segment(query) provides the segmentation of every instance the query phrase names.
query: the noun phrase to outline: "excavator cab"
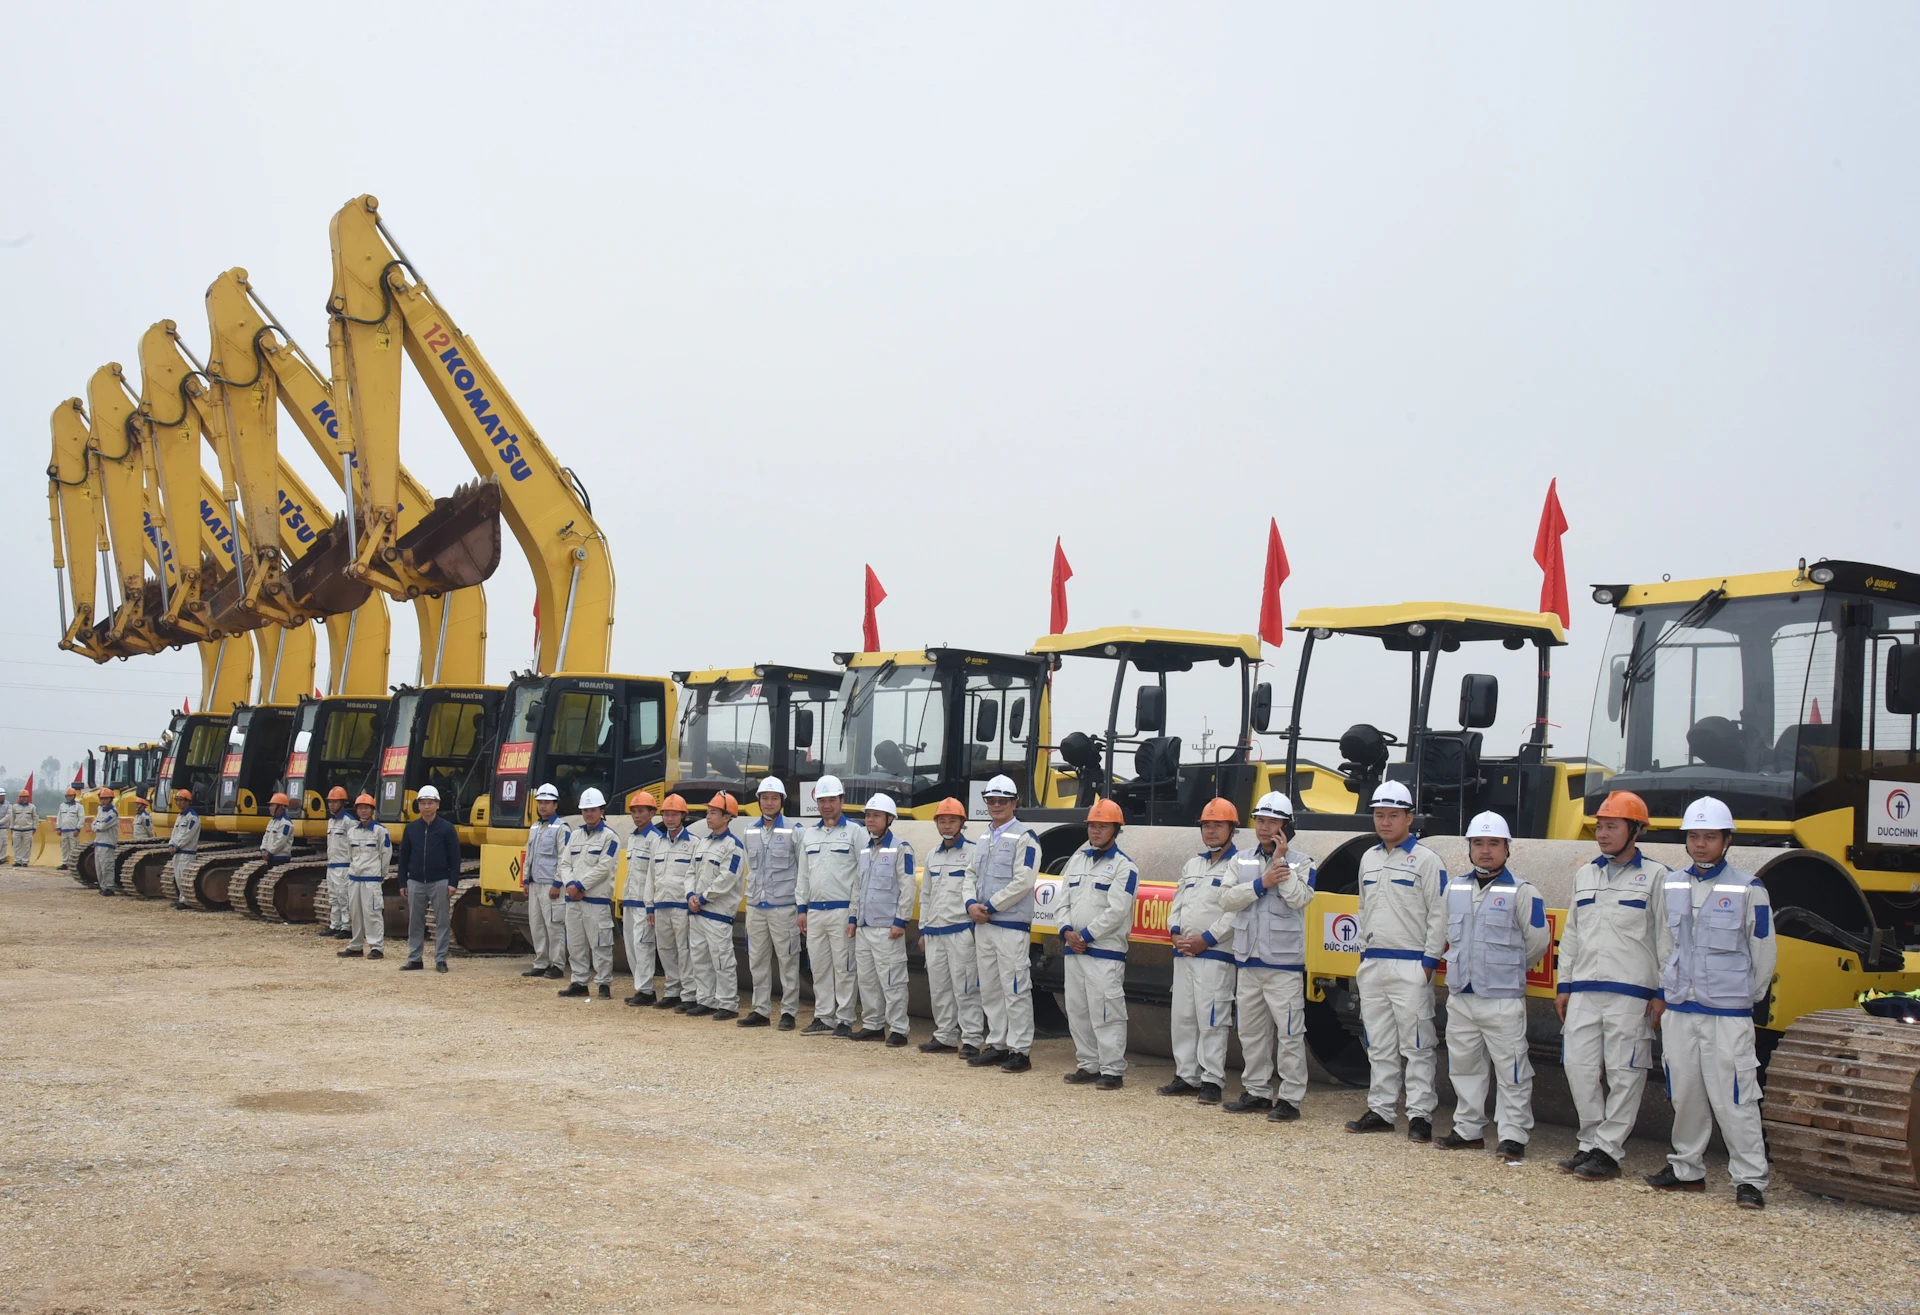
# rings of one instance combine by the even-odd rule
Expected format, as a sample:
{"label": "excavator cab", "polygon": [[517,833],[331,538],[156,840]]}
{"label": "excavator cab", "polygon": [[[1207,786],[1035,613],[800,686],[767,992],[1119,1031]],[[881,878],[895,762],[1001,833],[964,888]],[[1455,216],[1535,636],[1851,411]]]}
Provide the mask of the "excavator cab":
{"label": "excavator cab", "polygon": [[377,819],[395,829],[419,816],[416,800],[420,788],[433,785],[441,797],[441,814],[462,828],[477,825],[476,808],[484,805],[490,785],[490,772],[507,691],[500,687],[401,687],[392,700],[378,766]]}
{"label": "excavator cab", "polygon": [[206,816],[214,811],[226,751],[230,717],[201,713],[174,713],[162,741],[162,756],[156,790],[155,810],[173,811],[173,792],[183,789],[190,791],[196,812]]}
{"label": "excavator cab", "polygon": [[[675,684],[669,678],[586,675],[521,675],[507,687],[507,711],[492,780],[491,815],[495,829],[525,830],[532,815],[532,790],[550,782],[559,790],[561,816],[578,814],[580,794],[588,788],[598,788],[616,810],[624,810],[624,796],[639,788],[665,788],[673,747],[670,742],[678,696]],[[512,844],[524,838],[513,834]]]}
{"label": "excavator cab", "polygon": [[841,778],[851,805],[876,792],[887,792],[901,805],[901,816],[926,819],[941,800],[952,796],[968,803],[971,817],[986,818],[980,791],[993,776],[1004,774],[1016,781],[1024,805],[1041,803],[1047,790],[1040,750],[1047,737],[1047,659],[942,647],[894,652],[838,653],[834,659],[845,668],[837,700],[832,704],[821,756],[824,770]]}
{"label": "excavator cab", "polygon": [[[1554,615],[1442,602],[1410,602],[1390,606],[1310,609],[1297,614],[1289,628],[1303,634],[1291,716],[1286,728],[1287,793],[1294,802],[1297,827],[1352,830],[1356,814],[1370,813],[1372,792],[1384,779],[1402,782],[1413,795],[1421,834],[1462,835],[1467,820],[1483,811],[1498,812],[1518,837],[1576,839],[1582,834],[1579,807],[1586,767],[1546,759],[1551,650],[1565,643],[1564,631]],[[1365,644],[1371,655],[1344,642],[1335,680],[1360,689],[1366,662],[1404,653],[1409,675],[1405,734],[1380,729],[1384,718],[1352,723],[1341,734],[1304,734],[1305,699],[1315,656],[1336,637]],[[1485,732],[1497,719],[1500,679],[1488,669],[1503,664],[1534,680],[1535,716],[1526,738],[1511,755],[1486,752]],[[1471,653],[1459,678],[1457,728],[1432,725],[1442,656],[1461,652],[1466,645]],[[1332,744],[1338,751],[1338,770],[1301,760],[1301,744]],[[1499,655],[1534,650],[1531,663]]]}
{"label": "excavator cab", "polygon": [[286,792],[295,802],[296,832],[306,839],[325,835],[326,794],[336,786],[346,789],[349,800],[372,789],[389,699],[330,698],[302,698],[296,714],[292,742],[285,769]]}
{"label": "excavator cab", "polygon": [[272,705],[237,705],[227,729],[227,745],[220,769],[219,786],[212,825],[214,830],[258,832],[265,829],[266,800],[280,787],[293,738],[295,708]]}
{"label": "excavator cab", "polygon": [[840,672],[762,664],[749,668],[673,673],[684,692],[676,755],[667,788],[699,808],[722,790],[733,795],[748,812],[757,814],[755,790],[760,779],[770,775],[779,778],[787,789],[790,810],[799,815],[814,815],[811,786],[823,772],[820,746],[841,681]]}

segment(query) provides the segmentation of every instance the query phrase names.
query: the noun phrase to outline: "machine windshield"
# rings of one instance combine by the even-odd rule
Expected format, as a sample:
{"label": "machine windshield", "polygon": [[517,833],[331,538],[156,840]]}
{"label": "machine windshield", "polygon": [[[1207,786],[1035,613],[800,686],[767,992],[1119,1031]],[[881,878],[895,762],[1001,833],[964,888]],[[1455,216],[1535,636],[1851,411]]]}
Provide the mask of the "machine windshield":
{"label": "machine windshield", "polygon": [[883,665],[846,671],[838,698],[832,705],[824,748],[825,770],[843,779],[849,789],[884,790],[909,794],[936,785],[942,779],[946,740],[947,677],[928,666]]}
{"label": "machine windshield", "polygon": [[385,748],[406,750],[410,746],[414,721],[417,715],[420,695],[415,692],[398,696],[393,705],[387,728]]}
{"label": "machine windshield", "polygon": [[771,708],[761,682],[729,681],[699,689],[683,715],[680,736],[681,753],[677,779],[743,782],[751,775],[767,775],[772,757]]}

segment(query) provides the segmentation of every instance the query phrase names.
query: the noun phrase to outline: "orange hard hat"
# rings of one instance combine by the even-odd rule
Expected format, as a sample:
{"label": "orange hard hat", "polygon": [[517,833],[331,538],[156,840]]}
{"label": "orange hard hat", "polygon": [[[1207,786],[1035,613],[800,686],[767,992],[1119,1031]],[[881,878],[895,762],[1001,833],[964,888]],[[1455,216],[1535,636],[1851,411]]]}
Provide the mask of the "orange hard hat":
{"label": "orange hard hat", "polygon": [[270,805],[291,805],[292,800],[283,792],[275,792],[271,797],[269,801]]}
{"label": "orange hard hat", "polygon": [[1630,820],[1645,825],[1649,820],[1649,811],[1643,799],[1635,793],[1624,791],[1614,791],[1609,794],[1596,813],[1597,818],[1618,818]]}
{"label": "orange hard hat", "polygon": [[737,802],[729,793],[723,791],[710,798],[708,805],[709,811],[717,808],[732,816],[739,816],[739,806]]}
{"label": "orange hard hat", "polygon": [[149,805],[146,797],[135,794],[133,801],[136,808],[145,808]]}
{"label": "orange hard hat", "polygon": [[355,798],[353,802],[356,807],[364,805],[367,806],[377,806],[376,801],[370,794],[363,792]]}
{"label": "orange hard hat", "polygon": [[182,788],[174,791],[173,796],[176,800],[190,801],[192,797],[190,790]]}
{"label": "orange hard hat", "polygon": [[675,792],[666,796],[660,807],[660,812],[675,811],[684,813],[689,810],[687,803],[683,797]]}
{"label": "orange hard hat", "polygon": [[654,796],[648,791],[643,789],[634,793],[629,799],[628,806],[629,811],[642,807],[657,809],[658,806]]}
{"label": "orange hard hat", "polygon": [[1100,798],[1089,809],[1086,820],[1090,823],[1110,823],[1118,825],[1124,823],[1124,815],[1120,806],[1111,799]]}
{"label": "orange hard hat", "polygon": [[935,818],[950,816],[966,819],[967,809],[957,798],[947,797],[939,802],[934,813]]}
{"label": "orange hard hat", "polygon": [[345,802],[348,798],[348,794],[344,787],[336,785],[330,789],[326,797],[327,801],[333,801],[337,800]]}
{"label": "orange hard hat", "polygon": [[116,797],[116,792],[110,787],[101,787],[98,791],[98,798],[110,801]]}
{"label": "orange hard hat", "polygon": [[1204,807],[1201,814],[1201,822],[1222,821],[1237,825],[1240,820],[1236,808],[1229,800],[1217,797],[1210,800]]}

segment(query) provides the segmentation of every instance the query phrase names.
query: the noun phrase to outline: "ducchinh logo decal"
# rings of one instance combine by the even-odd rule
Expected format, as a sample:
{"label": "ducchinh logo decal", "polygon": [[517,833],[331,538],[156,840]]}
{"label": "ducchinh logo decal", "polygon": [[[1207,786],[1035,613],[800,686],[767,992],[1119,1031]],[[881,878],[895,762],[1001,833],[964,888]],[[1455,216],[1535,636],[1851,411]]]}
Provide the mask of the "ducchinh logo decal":
{"label": "ducchinh logo decal", "polygon": [[1920,817],[1916,817],[1913,793],[1920,787],[1911,782],[1883,781],[1870,781],[1865,818],[1865,840],[1870,844],[1902,846],[1920,846]]}
{"label": "ducchinh logo decal", "polygon": [[1905,789],[1895,789],[1889,792],[1884,804],[1884,810],[1887,816],[1896,821],[1903,821],[1912,813],[1912,799]]}
{"label": "ducchinh logo decal", "polygon": [[1341,912],[1325,914],[1323,929],[1323,949],[1329,953],[1359,953],[1362,948],[1357,918],[1354,914]]}

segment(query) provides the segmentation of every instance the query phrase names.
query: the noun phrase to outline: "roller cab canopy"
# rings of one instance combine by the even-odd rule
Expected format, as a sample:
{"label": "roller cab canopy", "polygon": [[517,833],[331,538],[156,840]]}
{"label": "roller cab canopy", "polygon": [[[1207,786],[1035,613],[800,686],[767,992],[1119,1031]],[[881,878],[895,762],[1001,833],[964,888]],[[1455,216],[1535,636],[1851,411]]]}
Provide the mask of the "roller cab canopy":
{"label": "roller cab canopy", "polygon": [[1116,659],[1124,648],[1128,659],[1138,670],[1156,672],[1185,672],[1201,662],[1214,661],[1225,666],[1242,659],[1256,662],[1262,659],[1262,645],[1258,636],[1137,627],[1110,627],[1044,636],[1030,645],[1030,653]]}
{"label": "roller cab canopy", "polygon": [[1371,607],[1336,607],[1309,609],[1297,613],[1288,630],[1314,633],[1323,640],[1334,634],[1363,636],[1378,639],[1390,650],[1407,651],[1426,648],[1428,635],[1438,628],[1442,633],[1442,648],[1448,651],[1462,643],[1498,641],[1515,650],[1529,643],[1561,646],[1567,641],[1557,615],[1456,603],[1427,601]]}

